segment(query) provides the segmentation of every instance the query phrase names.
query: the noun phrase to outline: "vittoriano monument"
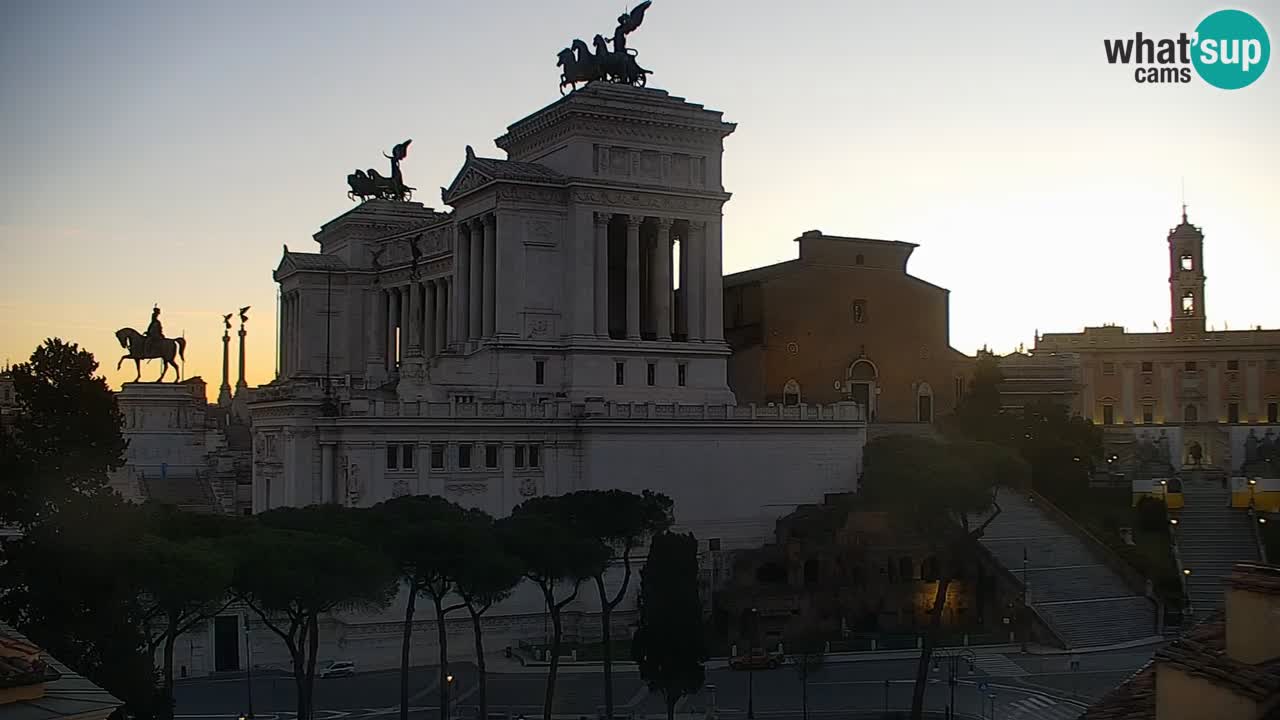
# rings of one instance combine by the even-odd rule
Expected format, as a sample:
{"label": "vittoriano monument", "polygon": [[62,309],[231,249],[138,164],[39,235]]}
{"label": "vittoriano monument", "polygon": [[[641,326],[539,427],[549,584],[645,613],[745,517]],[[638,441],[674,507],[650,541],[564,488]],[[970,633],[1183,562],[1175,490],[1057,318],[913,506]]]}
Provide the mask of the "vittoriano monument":
{"label": "vittoriano monument", "polygon": [[347,196],[354,201],[357,197],[362,201],[372,198],[399,201],[409,201],[415,189],[404,184],[399,163],[407,157],[408,147],[413,140],[409,139],[395,146],[391,155],[383,155],[391,161],[391,177],[381,176],[375,169],[357,170],[346,178],[350,188]]}
{"label": "vittoriano monument", "polygon": [[145,335],[129,327],[118,329],[115,334],[122,347],[129,351],[117,362],[117,371],[127,358],[135,362],[136,373],[135,382],[140,379],[140,360],[145,359],[163,359],[162,373],[156,382],[162,382],[169,367],[172,366],[176,374],[175,382],[181,381],[181,370],[174,358],[184,359],[185,341],[182,337],[171,339],[164,336],[160,319],[161,310],[157,305],[152,312],[152,316]]}
{"label": "vittoriano monument", "polygon": [[[629,12],[618,17],[618,25],[610,41],[598,34],[593,39],[595,54],[582,39],[574,39],[570,47],[559,52],[558,66],[563,68],[560,87],[562,95],[566,86],[576,89],[577,84],[599,80],[641,87],[646,85],[646,77],[651,71],[641,68],[636,61],[636,52],[626,47],[626,36],[640,27],[651,0],[645,0]],[[613,50],[608,49],[611,41]]]}

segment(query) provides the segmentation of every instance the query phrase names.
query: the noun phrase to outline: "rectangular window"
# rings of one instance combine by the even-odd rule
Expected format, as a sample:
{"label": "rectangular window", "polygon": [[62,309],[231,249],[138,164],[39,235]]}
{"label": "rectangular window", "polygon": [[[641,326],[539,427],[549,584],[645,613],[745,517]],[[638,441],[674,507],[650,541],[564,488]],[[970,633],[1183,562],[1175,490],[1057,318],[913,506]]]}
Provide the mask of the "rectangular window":
{"label": "rectangular window", "polygon": [[687,383],[687,365],[683,364],[679,364],[677,370],[677,384],[681,387],[685,387]]}
{"label": "rectangular window", "polygon": [[1186,361],[1183,369],[1187,372],[1195,372],[1197,369],[1197,365],[1196,361]]}
{"label": "rectangular window", "polygon": [[1267,423],[1275,423],[1280,422],[1280,403],[1272,402],[1267,404]]}
{"label": "rectangular window", "polygon": [[1235,402],[1228,403],[1228,423],[1239,423],[1239,403]]}
{"label": "rectangular window", "polygon": [[526,465],[526,446],[522,445],[516,445],[514,449],[514,466],[517,468],[524,468]]}
{"label": "rectangular window", "polygon": [[1141,372],[1149,374],[1153,372],[1153,362],[1149,361],[1145,361],[1141,363]]}
{"label": "rectangular window", "polygon": [[433,444],[431,447],[431,456],[430,465],[432,469],[443,469],[445,466],[445,445],[441,444]]}
{"label": "rectangular window", "polygon": [[399,446],[395,445],[387,445],[386,450],[386,470],[394,470],[398,469],[399,451]]}
{"label": "rectangular window", "polygon": [[540,445],[530,445],[528,448],[528,464],[530,468],[540,468]]}
{"label": "rectangular window", "polygon": [[1143,406],[1142,414],[1143,424],[1152,424],[1154,416],[1154,406],[1149,404]]}
{"label": "rectangular window", "polygon": [[654,363],[647,363],[647,386],[654,386],[656,378],[656,367]]}
{"label": "rectangular window", "polygon": [[618,361],[620,362],[615,362],[615,385],[621,386],[625,384],[625,363]]}
{"label": "rectangular window", "polygon": [[458,445],[458,467],[461,469],[471,469],[471,464],[472,446],[468,444]]}
{"label": "rectangular window", "polygon": [[1239,371],[1239,363],[1238,359],[1227,360],[1227,371]]}
{"label": "rectangular window", "polygon": [[535,363],[535,385],[543,385],[545,382],[545,361],[537,360]]}
{"label": "rectangular window", "polygon": [[1115,362],[1103,362],[1103,375],[1115,375]]}
{"label": "rectangular window", "polygon": [[414,446],[409,444],[401,446],[401,452],[402,458],[401,469],[408,470],[412,470],[414,467]]}
{"label": "rectangular window", "polygon": [[1112,405],[1108,404],[1103,404],[1103,425],[1109,425],[1114,424],[1114,409]]}
{"label": "rectangular window", "polygon": [[500,446],[491,444],[485,446],[485,464],[486,468],[493,469],[498,467],[499,463],[499,454]]}

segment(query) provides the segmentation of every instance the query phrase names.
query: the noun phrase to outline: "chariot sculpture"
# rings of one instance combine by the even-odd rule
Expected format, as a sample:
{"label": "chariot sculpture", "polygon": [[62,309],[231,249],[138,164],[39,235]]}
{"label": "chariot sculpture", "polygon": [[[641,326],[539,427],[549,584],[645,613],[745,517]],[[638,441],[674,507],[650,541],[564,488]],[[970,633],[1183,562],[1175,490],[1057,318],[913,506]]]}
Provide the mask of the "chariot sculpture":
{"label": "chariot sculpture", "polygon": [[[650,71],[638,66],[635,50],[627,48],[626,36],[640,27],[652,0],[645,0],[630,11],[618,17],[618,25],[611,40],[597,34],[593,39],[594,51],[581,39],[574,39],[570,46],[559,52],[557,65],[562,68],[560,90],[563,95],[567,86],[576,89],[578,83],[587,83],[598,80],[641,87],[645,86]],[[614,46],[610,51],[609,42]]]}
{"label": "chariot sculpture", "polygon": [[373,198],[396,201],[409,201],[415,188],[408,186],[404,183],[399,163],[407,157],[408,147],[412,141],[411,139],[394,146],[392,154],[383,156],[391,161],[391,177],[385,177],[379,174],[376,169],[358,170],[348,176],[347,181],[349,185],[348,197],[354,201],[358,198],[362,201]]}

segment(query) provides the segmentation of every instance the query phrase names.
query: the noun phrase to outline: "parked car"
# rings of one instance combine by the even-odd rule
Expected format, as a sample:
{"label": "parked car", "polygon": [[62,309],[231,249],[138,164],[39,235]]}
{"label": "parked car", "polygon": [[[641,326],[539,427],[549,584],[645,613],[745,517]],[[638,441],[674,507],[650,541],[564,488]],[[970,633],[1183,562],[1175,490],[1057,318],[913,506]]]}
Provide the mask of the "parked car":
{"label": "parked car", "polygon": [[783,658],[780,654],[768,652],[762,649],[754,649],[748,653],[731,658],[729,662],[730,669],[737,670],[774,669],[783,663]]}
{"label": "parked car", "polygon": [[328,678],[349,676],[355,674],[355,665],[353,661],[341,660],[336,660],[329,663],[317,672],[317,678]]}

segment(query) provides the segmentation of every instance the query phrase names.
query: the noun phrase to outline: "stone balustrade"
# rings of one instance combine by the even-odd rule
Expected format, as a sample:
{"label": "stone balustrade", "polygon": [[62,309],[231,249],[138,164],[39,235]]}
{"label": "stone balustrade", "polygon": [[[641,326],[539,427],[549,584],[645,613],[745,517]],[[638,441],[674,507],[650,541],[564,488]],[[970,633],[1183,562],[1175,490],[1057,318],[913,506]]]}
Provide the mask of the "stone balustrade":
{"label": "stone balustrade", "polygon": [[348,417],[508,420],[540,420],[711,421],[777,421],[865,423],[865,413],[857,403],[845,402],[828,405],[769,406],[747,405],[697,405],[673,403],[619,403],[600,400],[588,400],[585,404],[566,401],[514,403],[510,402],[476,402],[468,403],[413,401],[389,401],[354,398],[341,404],[341,416]]}

